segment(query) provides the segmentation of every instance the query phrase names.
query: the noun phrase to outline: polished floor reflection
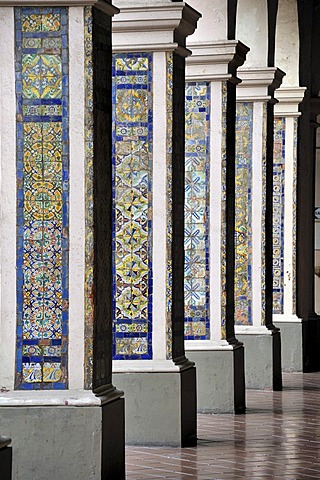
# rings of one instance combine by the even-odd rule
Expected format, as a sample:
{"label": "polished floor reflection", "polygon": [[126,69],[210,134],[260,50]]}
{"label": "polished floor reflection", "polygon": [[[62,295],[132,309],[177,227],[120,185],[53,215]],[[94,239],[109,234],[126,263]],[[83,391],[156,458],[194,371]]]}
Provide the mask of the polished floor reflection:
{"label": "polished floor reflection", "polygon": [[320,479],[320,373],[304,374],[283,374],[284,388],[282,392],[262,391],[247,391],[247,411],[245,415],[198,415],[198,440],[198,447],[185,449],[173,448],[127,447],[127,480],[165,479],[197,479],[201,480],[230,479],[242,479],[246,480],[259,479]]}

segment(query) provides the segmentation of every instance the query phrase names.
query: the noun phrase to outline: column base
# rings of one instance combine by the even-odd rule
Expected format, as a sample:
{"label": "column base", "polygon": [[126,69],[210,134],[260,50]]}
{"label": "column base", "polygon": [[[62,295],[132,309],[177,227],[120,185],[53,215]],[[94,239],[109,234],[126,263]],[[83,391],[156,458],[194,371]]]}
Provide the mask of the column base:
{"label": "column base", "polygon": [[281,349],[282,371],[287,372],[302,372],[303,368],[302,353],[302,347],[303,343],[302,338],[302,321],[296,316],[277,315],[273,315],[273,322],[275,326],[281,330]]}
{"label": "column base", "polygon": [[244,349],[243,345],[212,345],[210,341],[186,341],[186,350],[188,358],[196,364],[197,372],[197,404],[199,413],[244,413],[245,409],[245,386],[244,363]]}
{"label": "column base", "polygon": [[319,347],[320,341],[320,316],[315,314],[309,316],[308,319],[302,321],[303,348],[303,371],[307,373],[308,372],[313,372],[320,371],[320,351]]}
{"label": "column base", "polygon": [[[125,479],[124,438],[124,399],[115,397],[112,401],[104,403],[90,391],[54,391],[21,391],[9,392],[0,394],[0,423],[3,429],[12,439],[12,445],[14,452],[12,470],[12,477],[16,480],[32,479],[69,480],[78,480]],[[7,478],[0,475],[1,480]]]}
{"label": "column base", "polygon": [[140,360],[136,361],[113,361],[114,370],[113,375],[116,383],[126,394],[126,443],[133,445],[162,445],[186,447],[195,446],[197,442],[196,421],[196,370],[192,362],[184,366],[175,365],[172,361]]}
{"label": "column base", "polygon": [[244,343],[245,353],[245,378],[247,388],[256,389],[272,389],[277,391],[282,389],[281,348],[281,340],[279,329],[269,330],[265,327],[249,327],[236,326],[235,329],[236,336],[239,341]]}
{"label": "column base", "polygon": [[11,441],[10,439],[4,437],[0,437],[0,476],[1,480],[11,480],[12,478],[12,448],[8,446],[10,445]]}

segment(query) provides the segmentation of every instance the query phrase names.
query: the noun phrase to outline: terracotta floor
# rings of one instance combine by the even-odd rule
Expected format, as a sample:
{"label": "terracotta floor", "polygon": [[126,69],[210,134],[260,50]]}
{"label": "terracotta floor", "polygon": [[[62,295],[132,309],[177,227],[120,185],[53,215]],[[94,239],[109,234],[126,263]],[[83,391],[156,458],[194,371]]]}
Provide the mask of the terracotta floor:
{"label": "terracotta floor", "polygon": [[127,447],[127,480],[168,479],[197,479],[201,480],[228,479],[268,479],[272,478],[283,479],[320,479],[320,373],[304,374],[283,374],[284,388],[282,392],[262,391],[247,391],[247,413],[243,415],[198,415],[198,447],[182,449],[176,448]]}

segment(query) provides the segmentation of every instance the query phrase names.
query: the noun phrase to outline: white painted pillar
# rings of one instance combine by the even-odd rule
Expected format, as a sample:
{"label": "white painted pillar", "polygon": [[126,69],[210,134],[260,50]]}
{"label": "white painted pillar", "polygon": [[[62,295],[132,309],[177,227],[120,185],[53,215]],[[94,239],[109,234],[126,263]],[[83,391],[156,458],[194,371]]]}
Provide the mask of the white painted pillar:
{"label": "white painted pillar", "polygon": [[288,371],[302,371],[302,328],[301,321],[296,314],[296,270],[295,266],[296,248],[296,186],[297,164],[297,128],[299,113],[299,104],[303,99],[305,88],[301,87],[295,87],[283,86],[275,92],[278,102],[275,106],[274,166],[274,210],[273,214],[274,236],[273,252],[274,258],[274,287],[273,320],[276,326],[281,329],[282,345],[282,354],[283,370]]}
{"label": "white painted pillar", "polygon": [[[278,376],[281,384],[281,366],[279,361],[274,361],[275,349],[279,350],[277,358],[280,359],[280,343],[274,338],[278,338],[277,330],[268,321],[268,315],[266,307],[266,287],[265,270],[267,261],[265,248],[266,230],[267,160],[267,141],[268,115],[267,106],[268,102],[274,103],[273,95],[274,89],[280,86],[283,73],[274,67],[262,68],[239,69],[239,75],[242,81],[237,90],[238,116],[236,131],[236,163],[241,162],[241,157],[245,155],[250,169],[250,175],[246,184],[242,186],[245,201],[250,203],[250,214],[248,220],[248,228],[250,233],[247,248],[248,260],[238,267],[236,263],[236,276],[242,268],[251,273],[248,277],[249,283],[244,290],[251,307],[242,316],[238,311],[235,330],[238,339],[244,342],[246,351],[246,384],[250,387],[255,388],[276,387]],[[236,232],[241,226],[239,209],[236,213]],[[243,141],[252,145],[243,152]],[[236,249],[236,258],[241,253],[237,244]],[[235,292],[236,304],[239,293],[239,287]],[[249,137],[244,140],[243,135]]]}
{"label": "white painted pillar", "polygon": [[[245,407],[243,375],[242,369],[243,347],[228,337],[226,325],[226,290],[227,286],[226,259],[227,240],[225,227],[227,198],[226,193],[226,165],[230,147],[227,143],[227,131],[233,118],[227,118],[227,105],[235,101],[228,93],[228,82],[234,88],[238,81],[236,77],[236,68],[244,62],[248,49],[240,41],[231,41],[189,43],[193,53],[187,62],[186,83],[186,188],[185,235],[186,262],[185,267],[185,328],[186,348],[189,358],[196,362],[198,383],[198,410],[204,412],[242,412]],[[201,209],[197,206],[201,196]]]}
{"label": "white painted pillar", "polygon": [[[113,83],[114,105],[113,132],[115,220],[114,243],[114,276],[113,280],[115,296],[114,314],[114,375],[117,385],[126,392],[126,436],[129,443],[173,444],[185,446],[196,443],[196,389],[194,364],[185,358],[183,331],[183,251],[184,81],[185,57],[191,53],[185,46],[185,38],[194,32],[200,14],[183,2],[153,1],[147,7],[139,2],[122,0],[118,2],[121,13],[113,22],[113,44],[114,60]],[[133,240],[127,242],[123,233],[129,223],[140,239],[139,249]],[[141,214],[129,204],[138,195],[137,209],[141,208]],[[139,304],[131,307],[134,297],[139,298]],[[141,172],[141,178],[136,177],[137,170]],[[188,408],[189,416],[184,414]]]}

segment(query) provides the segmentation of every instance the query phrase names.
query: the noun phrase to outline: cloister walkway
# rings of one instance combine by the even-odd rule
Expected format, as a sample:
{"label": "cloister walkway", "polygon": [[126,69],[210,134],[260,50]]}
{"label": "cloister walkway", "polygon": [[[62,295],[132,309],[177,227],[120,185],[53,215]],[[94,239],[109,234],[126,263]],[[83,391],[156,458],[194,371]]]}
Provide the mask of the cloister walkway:
{"label": "cloister walkway", "polygon": [[280,392],[247,390],[247,411],[245,415],[198,415],[198,447],[185,449],[175,448],[127,447],[127,480],[176,479],[192,480],[239,479],[247,480],[260,479],[320,479],[320,373],[292,373],[283,375],[284,389]]}

